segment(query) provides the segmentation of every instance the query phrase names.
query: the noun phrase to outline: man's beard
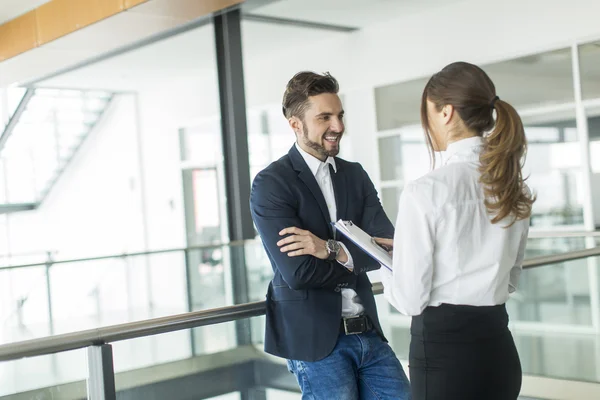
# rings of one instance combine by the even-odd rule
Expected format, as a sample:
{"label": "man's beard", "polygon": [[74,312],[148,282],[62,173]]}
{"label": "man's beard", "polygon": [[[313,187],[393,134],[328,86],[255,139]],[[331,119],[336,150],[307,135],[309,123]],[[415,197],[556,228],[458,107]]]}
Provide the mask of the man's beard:
{"label": "man's beard", "polygon": [[[324,146],[319,143],[310,140],[308,136],[308,131],[305,125],[303,131],[302,139],[304,144],[314,150],[318,152],[321,156],[326,157],[336,157],[339,153],[339,139],[338,142],[337,148],[331,150],[327,150]],[[329,131],[327,131],[322,135],[322,139],[328,134],[333,134]],[[341,137],[341,134],[334,134],[339,137]]]}

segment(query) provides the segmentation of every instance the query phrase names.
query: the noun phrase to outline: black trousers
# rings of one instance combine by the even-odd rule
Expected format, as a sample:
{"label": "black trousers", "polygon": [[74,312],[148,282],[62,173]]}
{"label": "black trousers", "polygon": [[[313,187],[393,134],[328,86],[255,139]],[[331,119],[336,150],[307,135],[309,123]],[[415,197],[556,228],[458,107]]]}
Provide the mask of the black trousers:
{"label": "black trousers", "polygon": [[461,306],[444,304],[438,307],[429,307],[419,316],[412,318],[409,368],[413,400],[516,400],[520,392],[522,377],[520,360],[511,334],[508,328],[508,316],[504,305],[487,307]]}

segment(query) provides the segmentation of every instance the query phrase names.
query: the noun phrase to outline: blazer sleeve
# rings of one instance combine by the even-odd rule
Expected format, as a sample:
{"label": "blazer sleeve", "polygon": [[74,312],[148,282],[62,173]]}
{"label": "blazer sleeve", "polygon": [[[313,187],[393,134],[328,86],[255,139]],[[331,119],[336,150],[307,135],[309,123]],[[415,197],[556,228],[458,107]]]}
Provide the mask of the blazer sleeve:
{"label": "blazer sleeve", "polygon": [[[372,181],[365,170],[359,165],[359,178],[362,188],[364,199],[362,217],[361,221],[355,221],[360,228],[373,237],[390,238],[394,238],[394,226],[387,216],[382,206],[377,192]],[[348,249],[352,256],[354,266],[353,270],[356,275],[379,269],[381,266],[378,262],[365,253],[350,241],[344,242],[348,247]]]}
{"label": "blazer sleeve", "polygon": [[265,247],[283,278],[291,289],[297,290],[308,289],[332,289],[353,286],[356,281],[356,276],[347,269],[338,263],[319,259],[313,256],[307,255],[291,257],[280,251],[277,242],[283,238],[278,233],[286,227],[296,227],[304,229],[296,211],[296,200],[284,180],[263,171],[255,178],[252,188],[250,199],[250,206],[253,219]]}

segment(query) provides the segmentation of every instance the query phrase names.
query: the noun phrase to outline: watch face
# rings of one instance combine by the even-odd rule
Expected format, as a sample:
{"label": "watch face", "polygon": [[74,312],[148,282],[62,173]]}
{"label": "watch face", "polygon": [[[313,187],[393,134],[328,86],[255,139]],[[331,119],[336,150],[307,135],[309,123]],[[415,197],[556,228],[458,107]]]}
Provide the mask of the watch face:
{"label": "watch face", "polygon": [[333,240],[328,240],[327,243],[327,250],[331,253],[335,253],[339,252],[340,246],[338,242]]}
{"label": "watch face", "polygon": [[339,242],[335,241],[333,241],[334,247],[333,245],[334,250],[336,253],[340,251],[341,246],[340,246]]}

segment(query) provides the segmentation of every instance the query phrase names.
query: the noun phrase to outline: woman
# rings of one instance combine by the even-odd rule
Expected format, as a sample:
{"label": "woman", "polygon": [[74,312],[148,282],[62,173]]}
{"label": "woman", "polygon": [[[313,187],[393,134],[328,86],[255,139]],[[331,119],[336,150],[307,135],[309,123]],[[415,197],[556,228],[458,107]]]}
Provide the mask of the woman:
{"label": "woman", "polygon": [[505,304],[517,284],[524,255],[533,198],[523,180],[522,169],[526,148],[526,140],[521,119],[513,107],[497,97],[494,84],[483,70],[474,65],[460,62],[449,65],[432,77],[424,89],[421,107],[421,117],[433,163],[433,151],[445,151],[444,165],[406,186],[401,196],[394,240],[376,239],[383,246],[393,246],[393,272],[381,268],[385,297],[401,313],[412,316],[409,368],[414,400],[458,399],[463,400],[517,400],[521,384],[521,369],[519,357],[509,328]]}

